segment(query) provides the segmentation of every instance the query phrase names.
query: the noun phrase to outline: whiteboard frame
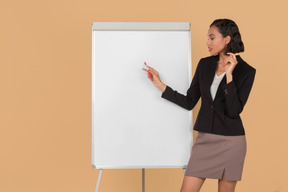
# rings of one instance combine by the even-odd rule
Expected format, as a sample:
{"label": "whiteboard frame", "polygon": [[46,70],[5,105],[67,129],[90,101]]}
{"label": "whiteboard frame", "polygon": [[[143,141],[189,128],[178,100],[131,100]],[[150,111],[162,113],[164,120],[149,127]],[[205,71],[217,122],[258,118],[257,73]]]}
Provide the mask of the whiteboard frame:
{"label": "whiteboard frame", "polygon": [[[95,123],[94,117],[95,111],[94,112],[95,104],[95,64],[94,52],[95,48],[94,46],[95,44],[94,31],[189,31],[189,38],[188,36],[189,44],[189,48],[190,54],[188,54],[188,81],[190,86],[192,79],[192,61],[191,56],[192,58],[191,47],[191,26],[190,22],[93,22],[92,25],[92,168],[96,169],[111,168],[109,169],[136,168],[143,168],[142,166],[137,167],[137,166],[130,167],[128,166],[124,166],[102,167],[96,167],[95,162],[94,155],[95,157],[94,150],[94,143]],[[190,150],[192,150],[193,140],[193,126],[192,122],[193,116],[192,110],[188,112],[189,116],[190,140]],[[145,168],[168,168],[170,167],[164,166],[146,166]],[[180,168],[187,168],[187,164],[186,166],[178,167]],[[178,168],[174,166],[170,168]]]}

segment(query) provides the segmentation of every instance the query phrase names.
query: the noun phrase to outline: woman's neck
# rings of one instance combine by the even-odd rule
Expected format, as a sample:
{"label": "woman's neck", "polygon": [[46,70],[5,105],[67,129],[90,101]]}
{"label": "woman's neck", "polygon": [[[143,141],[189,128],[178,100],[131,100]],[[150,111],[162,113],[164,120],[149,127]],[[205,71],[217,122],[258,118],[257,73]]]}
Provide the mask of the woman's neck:
{"label": "woman's neck", "polygon": [[223,52],[222,52],[220,53],[219,54],[219,61],[217,61],[221,64],[223,64],[223,61],[227,59],[228,57],[229,59],[229,55],[227,56],[226,54],[225,56]]}

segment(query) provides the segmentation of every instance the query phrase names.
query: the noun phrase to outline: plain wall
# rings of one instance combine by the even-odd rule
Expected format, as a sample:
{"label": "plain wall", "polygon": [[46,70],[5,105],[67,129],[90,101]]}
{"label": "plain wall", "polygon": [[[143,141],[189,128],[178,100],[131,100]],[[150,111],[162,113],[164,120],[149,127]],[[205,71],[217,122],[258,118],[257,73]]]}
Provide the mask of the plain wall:
{"label": "plain wall", "polygon": [[[0,192],[33,192],[94,191],[99,171],[91,168],[91,116],[92,22],[111,21],[134,22],[160,21],[179,22],[191,22],[192,60],[193,77],[198,60],[209,55],[206,43],[209,26],[216,18],[229,18],[235,21],[240,29],[246,52],[238,54],[249,64],[257,69],[254,86],[241,116],[247,137],[247,150],[242,179],[238,184],[235,191],[288,192],[287,142],[288,128],[286,123],[288,110],[287,93],[288,68],[286,59],[288,42],[286,25],[288,16],[284,0],[266,1],[211,1],[181,0],[168,1],[102,0],[59,0],[49,1],[29,0],[23,1],[0,0],[0,107]],[[141,191],[141,169],[115,169],[103,171],[100,192],[130,192]],[[146,192],[171,192],[180,191],[184,174],[182,169],[146,169]],[[218,180],[206,179],[201,192],[217,191]],[[193,110],[195,122],[201,104],[200,100]],[[194,138],[198,134],[194,131]],[[161,94],[159,89],[159,99]]]}

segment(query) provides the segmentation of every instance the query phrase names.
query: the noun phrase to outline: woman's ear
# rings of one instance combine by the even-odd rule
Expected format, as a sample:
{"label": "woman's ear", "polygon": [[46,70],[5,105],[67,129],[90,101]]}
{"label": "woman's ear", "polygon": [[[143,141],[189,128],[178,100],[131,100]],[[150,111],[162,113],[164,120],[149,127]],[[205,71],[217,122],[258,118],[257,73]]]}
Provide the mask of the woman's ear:
{"label": "woman's ear", "polygon": [[225,41],[226,45],[229,44],[229,43],[231,39],[231,38],[228,34],[225,38]]}

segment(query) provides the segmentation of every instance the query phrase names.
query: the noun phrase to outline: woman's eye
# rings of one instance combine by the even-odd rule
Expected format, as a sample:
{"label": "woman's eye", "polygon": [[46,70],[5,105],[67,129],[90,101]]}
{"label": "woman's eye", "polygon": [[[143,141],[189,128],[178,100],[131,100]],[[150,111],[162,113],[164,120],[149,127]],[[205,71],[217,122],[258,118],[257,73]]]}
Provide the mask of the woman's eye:
{"label": "woman's eye", "polygon": [[212,41],[214,38],[211,38]]}

